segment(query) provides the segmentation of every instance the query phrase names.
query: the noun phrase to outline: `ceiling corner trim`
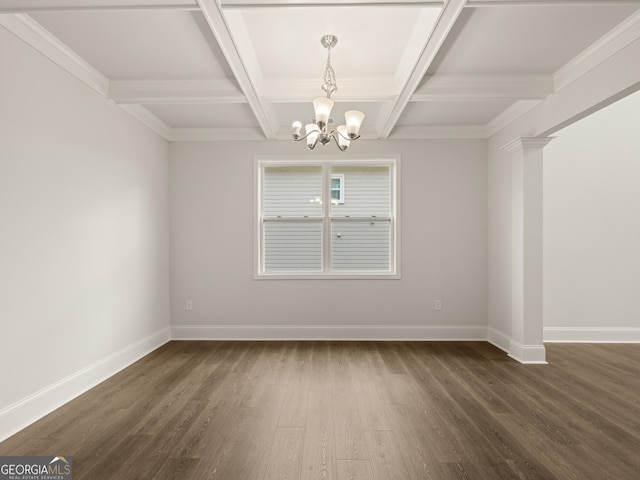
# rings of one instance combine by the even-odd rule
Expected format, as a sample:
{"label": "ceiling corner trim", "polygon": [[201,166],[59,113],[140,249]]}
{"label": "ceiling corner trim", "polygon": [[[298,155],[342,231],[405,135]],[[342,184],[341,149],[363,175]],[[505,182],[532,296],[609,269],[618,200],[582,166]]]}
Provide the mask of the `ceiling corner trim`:
{"label": "ceiling corner trim", "polygon": [[74,52],[29,16],[25,14],[9,14],[0,16],[0,24],[12,33],[50,60],[106,98],[109,90],[109,80],[101,73]]}
{"label": "ceiling corner trim", "polygon": [[243,62],[226,21],[220,3],[215,0],[197,0],[202,12],[227,61],[261,128],[265,137],[269,139],[275,138],[276,130],[273,115],[261,102],[257,91]]}
{"label": "ceiling corner trim", "polygon": [[119,108],[128,113],[137,120],[168,141],[171,140],[171,128],[141,105],[126,104],[124,105],[118,105]]}

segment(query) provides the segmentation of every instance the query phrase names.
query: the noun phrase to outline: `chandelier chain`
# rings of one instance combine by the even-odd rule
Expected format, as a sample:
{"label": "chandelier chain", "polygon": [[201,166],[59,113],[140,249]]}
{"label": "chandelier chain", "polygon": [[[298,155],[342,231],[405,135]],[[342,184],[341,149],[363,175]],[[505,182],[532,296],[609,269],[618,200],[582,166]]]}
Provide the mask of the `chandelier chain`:
{"label": "chandelier chain", "polygon": [[327,94],[327,98],[330,98],[330,95],[336,91],[337,91],[337,86],[335,73],[331,64],[331,46],[327,46],[328,54],[326,67],[324,73],[324,83],[322,86],[322,90]]}

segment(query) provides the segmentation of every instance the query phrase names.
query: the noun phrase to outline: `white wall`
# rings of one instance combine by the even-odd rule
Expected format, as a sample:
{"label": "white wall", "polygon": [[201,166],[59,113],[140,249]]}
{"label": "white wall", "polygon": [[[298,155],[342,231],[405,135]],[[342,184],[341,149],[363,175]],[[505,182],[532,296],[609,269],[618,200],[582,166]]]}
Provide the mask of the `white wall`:
{"label": "white wall", "polygon": [[0,219],[0,379],[0,439],[68,399],[169,337],[168,162],[168,143],[0,27]]}
{"label": "white wall", "polygon": [[[250,142],[172,143],[171,148],[171,258],[172,326],[175,336],[196,338],[229,336],[250,338],[285,337],[308,338],[353,337],[412,338],[416,336],[483,336],[486,330],[487,228],[486,202],[487,180],[485,142],[481,140],[429,141],[361,141],[351,147],[354,154],[401,154],[402,244],[402,278],[398,280],[253,280],[254,210],[254,155],[299,155],[305,158],[330,155],[345,156],[331,145],[309,153],[303,144],[288,142]],[[434,299],[442,299],[443,311],[434,311]],[[185,311],[185,299],[193,299],[193,311]],[[257,327],[286,326],[281,329]],[[202,326],[190,329],[183,326]],[[232,327],[252,326],[246,329]]]}
{"label": "white wall", "polygon": [[[609,104],[640,88],[640,39],[628,43],[620,43],[618,52],[603,59],[599,58],[602,52],[595,52],[595,59],[587,59],[584,65],[578,63],[577,69],[581,74],[561,90],[524,114],[516,118],[488,139],[488,236],[489,240],[488,255],[489,274],[488,279],[488,320],[491,340],[507,350],[511,336],[512,279],[511,224],[511,206],[512,156],[501,148],[518,137],[543,137],[550,135]],[[556,140],[552,140],[544,150],[551,148]]]}
{"label": "white wall", "polygon": [[627,97],[566,128],[555,134],[556,138],[545,148],[544,169],[544,314],[545,327],[561,327],[575,330],[574,335],[584,328],[640,327],[640,187],[640,152],[639,133],[640,91]]}

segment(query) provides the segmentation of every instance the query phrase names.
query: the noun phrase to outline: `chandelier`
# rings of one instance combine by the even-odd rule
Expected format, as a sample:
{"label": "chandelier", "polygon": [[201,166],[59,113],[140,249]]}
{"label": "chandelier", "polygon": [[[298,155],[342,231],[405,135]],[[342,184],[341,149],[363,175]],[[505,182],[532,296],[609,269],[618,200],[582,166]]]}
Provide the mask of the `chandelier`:
{"label": "chandelier", "polygon": [[329,34],[321,37],[321,43],[327,50],[327,62],[324,74],[324,82],[321,87],[327,96],[316,98],[313,102],[315,114],[315,122],[305,125],[305,135],[301,136],[302,124],[298,121],[293,122],[293,141],[299,141],[306,140],[308,148],[313,149],[319,141],[324,146],[333,139],[341,151],[347,150],[351,141],[360,138],[359,131],[364,115],[361,111],[352,110],[345,113],[346,124],[332,130],[328,129],[331,110],[334,104],[330,97],[337,89],[335,73],[331,65],[331,50],[337,43],[337,37]]}

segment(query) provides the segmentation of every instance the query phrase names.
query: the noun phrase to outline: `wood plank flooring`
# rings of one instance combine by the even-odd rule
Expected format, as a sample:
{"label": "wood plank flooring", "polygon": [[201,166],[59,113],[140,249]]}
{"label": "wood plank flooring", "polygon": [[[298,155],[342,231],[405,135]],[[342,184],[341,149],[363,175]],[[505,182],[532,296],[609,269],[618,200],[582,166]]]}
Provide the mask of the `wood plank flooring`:
{"label": "wood plank flooring", "polygon": [[108,380],[0,444],[0,455],[72,455],[75,480],[128,479],[318,480],[527,479],[625,480],[640,479],[640,345],[547,344],[548,365],[519,365],[493,346],[480,342],[192,342],[170,342]]}

